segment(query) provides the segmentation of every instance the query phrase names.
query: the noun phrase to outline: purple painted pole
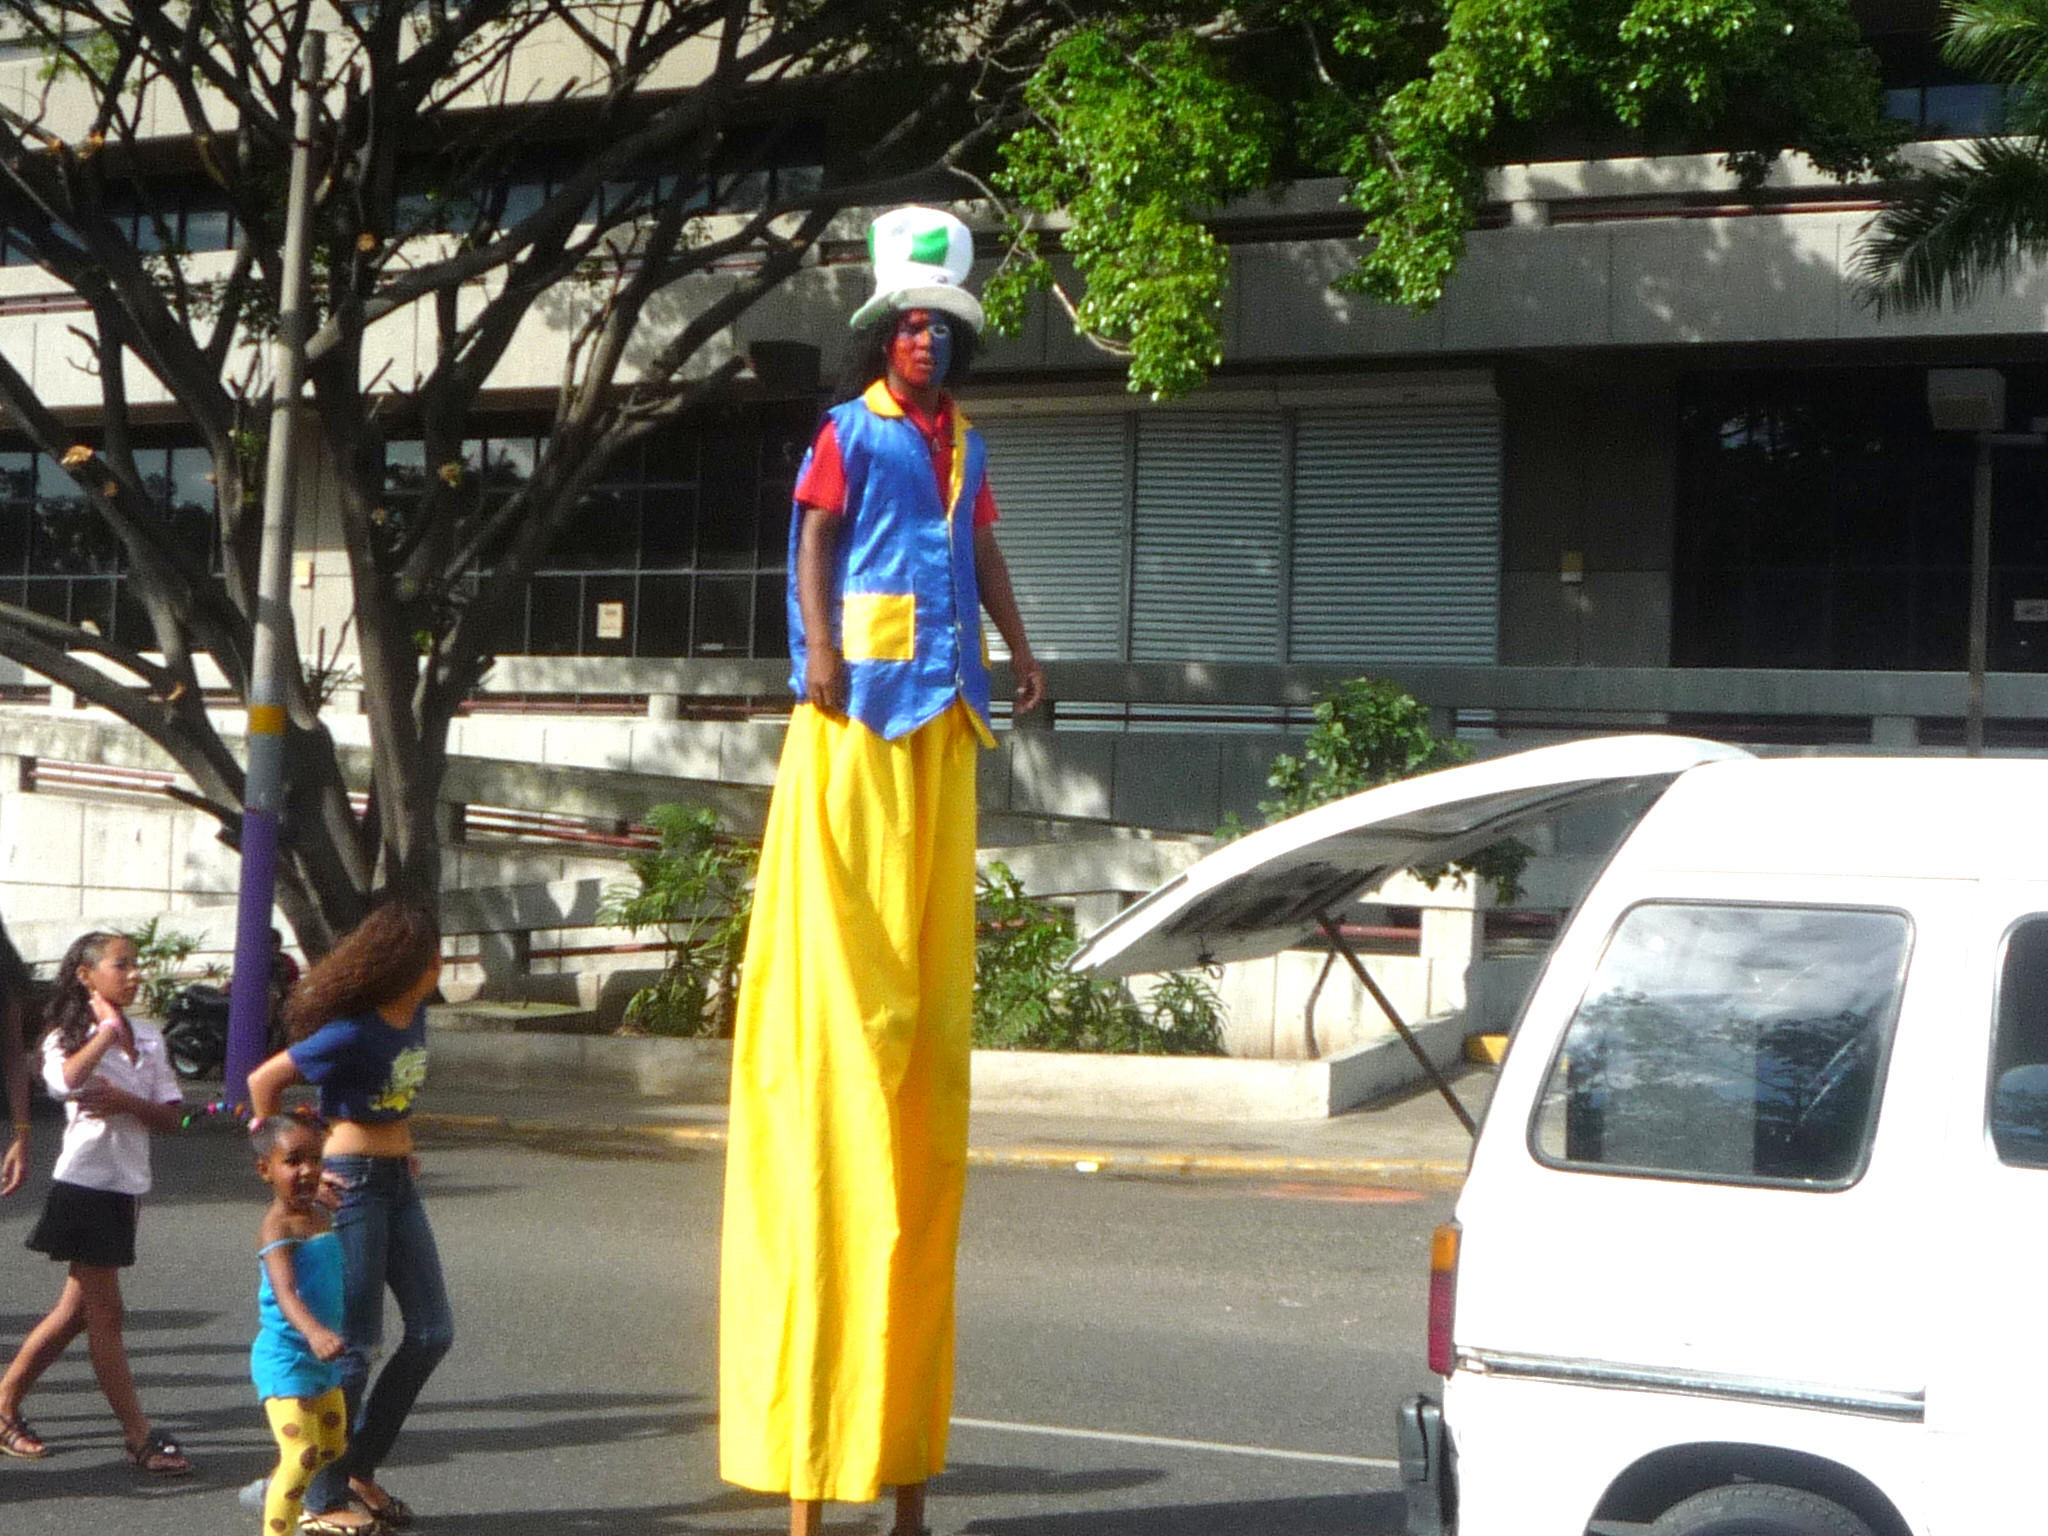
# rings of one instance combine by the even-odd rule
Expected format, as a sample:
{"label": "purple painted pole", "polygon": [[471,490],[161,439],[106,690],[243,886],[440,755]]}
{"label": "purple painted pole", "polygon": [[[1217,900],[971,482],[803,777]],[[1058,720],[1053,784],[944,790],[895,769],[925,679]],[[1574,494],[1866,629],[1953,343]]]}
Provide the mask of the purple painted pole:
{"label": "purple painted pole", "polygon": [[307,276],[310,239],[311,143],[324,57],[324,34],[310,30],[303,39],[280,292],[280,321],[274,347],[274,379],[246,737],[248,757],[241,835],[241,875],[223,1098],[237,1112],[248,1100],[247,1077],[267,1052],[272,948],[271,931],[284,783],[285,712],[282,667],[298,664],[289,600],[296,436],[307,325]]}
{"label": "purple painted pole", "polygon": [[238,1114],[247,1106],[247,1075],[267,1055],[272,959],[271,929],[279,826],[277,814],[247,806],[241,821],[241,877],[231,989],[228,1051],[224,1074],[223,1098]]}

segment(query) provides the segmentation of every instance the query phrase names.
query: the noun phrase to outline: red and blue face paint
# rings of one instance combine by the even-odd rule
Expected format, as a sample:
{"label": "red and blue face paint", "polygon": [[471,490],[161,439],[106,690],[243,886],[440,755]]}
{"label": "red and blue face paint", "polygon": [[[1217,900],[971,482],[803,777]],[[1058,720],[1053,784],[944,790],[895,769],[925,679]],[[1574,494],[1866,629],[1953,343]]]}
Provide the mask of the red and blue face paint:
{"label": "red and blue face paint", "polygon": [[935,387],[943,382],[949,370],[952,354],[952,337],[949,320],[943,315],[922,308],[903,312],[898,319],[889,342],[887,355],[890,369],[903,383],[914,389]]}

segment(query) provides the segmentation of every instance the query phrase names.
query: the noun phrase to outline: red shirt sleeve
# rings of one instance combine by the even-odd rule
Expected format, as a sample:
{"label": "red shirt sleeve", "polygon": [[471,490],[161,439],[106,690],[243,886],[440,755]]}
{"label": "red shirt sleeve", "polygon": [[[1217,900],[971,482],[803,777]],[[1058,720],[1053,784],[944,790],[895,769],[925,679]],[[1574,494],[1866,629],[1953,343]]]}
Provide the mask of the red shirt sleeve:
{"label": "red shirt sleeve", "polygon": [[820,428],[811,450],[808,464],[794,491],[794,500],[799,504],[837,515],[846,510],[847,489],[844,468],[833,421],[828,417]]}
{"label": "red shirt sleeve", "polygon": [[999,519],[999,511],[987,478],[985,475],[975,501],[973,515],[973,526],[977,529],[995,524]]}

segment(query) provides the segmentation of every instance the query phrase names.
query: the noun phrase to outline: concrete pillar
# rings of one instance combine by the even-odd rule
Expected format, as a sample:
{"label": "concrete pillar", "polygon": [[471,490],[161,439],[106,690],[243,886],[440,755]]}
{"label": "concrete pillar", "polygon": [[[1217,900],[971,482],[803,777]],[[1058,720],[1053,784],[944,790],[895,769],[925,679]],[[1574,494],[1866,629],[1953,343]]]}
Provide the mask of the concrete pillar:
{"label": "concrete pillar", "polygon": [[466,805],[459,802],[439,802],[436,807],[436,822],[437,832],[444,846],[458,846],[466,842]]}
{"label": "concrete pillar", "polygon": [[1915,751],[1919,744],[1917,718],[1910,716],[1873,716],[1871,722],[1871,744],[1880,751],[1909,753]]}
{"label": "concrete pillar", "polygon": [[484,975],[480,996],[493,999],[510,999],[522,996],[531,965],[532,939],[530,931],[521,930],[512,932],[482,933],[478,939],[478,961]]}
{"label": "concrete pillar", "polygon": [[0,793],[31,793],[35,786],[35,756],[0,753]]}
{"label": "concrete pillar", "polygon": [[1024,714],[1012,714],[1011,725],[1014,730],[1032,732],[1051,732],[1055,727],[1056,704],[1049,696],[1043,700],[1036,709]]}
{"label": "concrete pillar", "polygon": [[671,723],[677,721],[680,716],[680,696],[676,694],[653,693],[648,696],[647,718],[654,722]]}
{"label": "concrete pillar", "polygon": [[1073,910],[1077,937],[1086,938],[1104,926],[1123,909],[1123,897],[1118,891],[1082,893],[1073,899]]}

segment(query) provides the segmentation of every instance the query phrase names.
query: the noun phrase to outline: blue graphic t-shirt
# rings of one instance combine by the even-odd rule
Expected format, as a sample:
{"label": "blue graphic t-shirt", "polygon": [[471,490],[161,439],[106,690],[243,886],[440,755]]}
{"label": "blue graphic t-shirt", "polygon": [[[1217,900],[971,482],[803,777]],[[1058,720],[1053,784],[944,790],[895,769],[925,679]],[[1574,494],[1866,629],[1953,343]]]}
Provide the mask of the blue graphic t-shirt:
{"label": "blue graphic t-shirt", "polygon": [[406,1028],[395,1028],[374,1010],[331,1022],[288,1050],[301,1076],[319,1089],[319,1111],[324,1119],[372,1123],[393,1122],[407,1117],[427,1074],[425,1010],[422,1004]]}

